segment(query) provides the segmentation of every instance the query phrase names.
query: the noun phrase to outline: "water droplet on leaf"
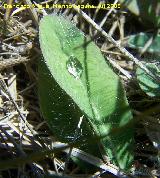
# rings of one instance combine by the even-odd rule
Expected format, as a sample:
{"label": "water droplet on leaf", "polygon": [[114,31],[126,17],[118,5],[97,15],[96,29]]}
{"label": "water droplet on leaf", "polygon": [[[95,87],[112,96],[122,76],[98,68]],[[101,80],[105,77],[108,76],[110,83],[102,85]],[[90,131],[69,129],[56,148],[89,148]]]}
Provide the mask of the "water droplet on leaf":
{"label": "water droplet on leaf", "polygon": [[75,56],[71,55],[68,60],[67,59],[66,65],[68,72],[72,75],[77,79],[79,79],[81,77],[83,70],[81,63],[79,61]]}

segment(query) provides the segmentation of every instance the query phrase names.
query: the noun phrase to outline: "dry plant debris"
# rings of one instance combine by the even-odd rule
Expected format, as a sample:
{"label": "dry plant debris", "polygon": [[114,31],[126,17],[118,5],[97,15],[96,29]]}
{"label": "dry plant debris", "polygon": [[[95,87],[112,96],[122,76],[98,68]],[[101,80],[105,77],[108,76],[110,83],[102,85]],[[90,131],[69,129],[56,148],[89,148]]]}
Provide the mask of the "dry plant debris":
{"label": "dry plant debris", "polygon": [[[70,161],[66,169],[65,163],[68,151],[68,146],[58,142],[50,132],[47,125],[43,119],[40,112],[37,96],[37,81],[38,77],[37,70],[37,62],[42,56],[39,48],[38,39],[38,23],[43,14],[47,13],[51,13],[56,9],[42,9],[34,8],[26,9],[20,8],[19,10],[13,9],[6,9],[1,6],[0,9],[0,152],[0,177],[42,177],[46,174],[52,174],[63,175],[64,168],[66,176],[73,177],[118,177],[107,173],[112,169],[112,165],[104,165],[102,162],[101,166],[105,171],[100,170],[97,172],[84,173],[74,162]],[[135,163],[133,167],[134,171],[131,177],[138,177],[138,175],[145,177],[160,177],[160,152],[157,138],[160,138],[160,125],[159,98],[151,98],[145,95],[139,88],[135,79],[135,64],[139,65],[143,68],[139,57],[137,60],[135,51],[131,51],[134,55],[130,55],[123,47],[127,39],[127,35],[143,30],[143,26],[135,27],[139,20],[131,18],[131,14],[127,13],[123,10],[111,9],[109,11],[97,9],[85,9],[82,11],[71,9],[59,10],[63,13],[73,18],[79,28],[92,37],[115,70],[123,80],[126,88],[128,99],[136,121],[135,128]],[[60,1],[46,1],[42,2],[38,1],[34,2],[29,0],[19,1],[8,0],[7,3],[11,5],[15,3],[24,4],[39,4],[46,4],[57,3]],[[93,162],[94,159],[96,165],[99,160],[87,154],[75,149],[72,153],[73,155],[78,151],[80,158],[85,156],[86,162]],[[91,3],[99,4],[103,2],[99,0]],[[119,1],[107,1],[107,2],[116,4]],[[87,4],[88,1],[82,0],[81,4]],[[144,46],[143,54],[148,47]],[[3,4],[6,2],[2,0],[0,3]]]}

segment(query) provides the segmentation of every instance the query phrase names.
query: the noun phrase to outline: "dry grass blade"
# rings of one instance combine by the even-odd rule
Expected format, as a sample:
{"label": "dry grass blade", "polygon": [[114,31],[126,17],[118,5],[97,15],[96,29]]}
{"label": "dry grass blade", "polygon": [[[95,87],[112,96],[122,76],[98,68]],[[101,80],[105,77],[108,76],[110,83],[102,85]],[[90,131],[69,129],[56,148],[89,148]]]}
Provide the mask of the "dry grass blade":
{"label": "dry grass blade", "polygon": [[7,59],[0,61],[0,70],[2,70],[6,68],[12,67],[18,64],[23,63],[30,61],[30,58],[22,57],[17,57],[19,58]]}

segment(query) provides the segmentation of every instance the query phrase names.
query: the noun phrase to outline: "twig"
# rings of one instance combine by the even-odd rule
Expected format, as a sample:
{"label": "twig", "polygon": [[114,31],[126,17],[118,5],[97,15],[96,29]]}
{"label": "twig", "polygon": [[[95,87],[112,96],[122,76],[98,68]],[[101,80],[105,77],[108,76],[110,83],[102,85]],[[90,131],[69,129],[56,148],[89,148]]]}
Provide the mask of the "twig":
{"label": "twig", "polygon": [[[119,177],[127,178],[128,176],[123,172],[119,170],[119,168],[114,165],[110,164],[111,163],[106,164],[100,159],[85,152],[79,149],[75,148],[73,148],[71,154],[71,156],[76,157],[95,166],[100,168],[113,174]],[[63,143],[57,142],[56,141],[53,145],[54,148],[67,146],[68,145]],[[64,152],[69,153],[70,149],[68,148],[63,150]]]}
{"label": "twig", "polygon": [[[7,21],[9,18],[11,10],[11,8],[7,8],[5,14],[4,19]],[[13,1],[14,0],[8,0],[7,4],[8,2],[8,5],[12,5]]]}
{"label": "twig", "polygon": [[112,27],[110,29],[108,34],[111,36],[112,36],[116,29],[118,25],[118,22],[116,21],[112,23]]}
{"label": "twig", "polygon": [[116,68],[129,79],[130,79],[133,77],[128,73],[129,72],[125,70],[121,67],[113,60],[112,59],[112,58],[107,56],[107,60]]}
{"label": "twig", "polygon": [[151,36],[144,46],[142,50],[140,51],[140,55],[143,55],[150,46],[152,43],[154,39],[154,35],[152,36]]}
{"label": "twig", "polygon": [[[95,20],[98,13],[100,9],[101,8],[96,8],[96,9],[93,16],[93,20]],[[98,5],[99,6],[104,2],[102,1],[100,1]]]}
{"label": "twig", "polygon": [[[108,12],[104,17],[99,26],[101,28],[104,24],[106,21],[108,17],[112,12],[114,9],[115,8],[111,8]],[[113,4],[115,4],[113,5],[117,4],[118,0],[115,0]]]}
{"label": "twig", "polygon": [[14,58],[10,59],[0,60],[0,70],[2,70],[9,67],[14,67],[12,66],[22,63],[27,62],[31,59],[30,58],[22,57],[17,57],[19,58]]}
{"label": "twig", "polygon": [[101,47],[101,52],[108,54],[111,54],[120,56],[124,56],[122,53],[114,51],[106,50],[102,48]]}
{"label": "twig", "polygon": [[119,25],[120,37],[121,42],[124,38],[124,28],[125,20],[125,16],[121,16],[119,21]]}

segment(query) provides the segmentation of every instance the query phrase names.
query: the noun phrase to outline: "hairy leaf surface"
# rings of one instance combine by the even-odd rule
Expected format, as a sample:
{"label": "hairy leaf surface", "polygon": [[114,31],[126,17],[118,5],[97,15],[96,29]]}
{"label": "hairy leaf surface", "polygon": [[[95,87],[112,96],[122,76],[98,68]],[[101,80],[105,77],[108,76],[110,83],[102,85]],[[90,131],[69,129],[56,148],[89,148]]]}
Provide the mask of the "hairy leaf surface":
{"label": "hairy leaf surface", "polygon": [[[82,140],[81,148],[95,155],[99,155],[100,151],[97,145],[101,145],[101,152],[109,156],[112,161],[122,169],[127,169],[131,166],[133,159],[133,126],[130,124],[132,117],[125,94],[123,87],[119,78],[112,70],[110,66],[106,62],[99,49],[93,42],[85,37],[85,35],[66,18],[61,15],[48,15],[43,18],[40,23],[40,33],[39,31],[40,44],[44,59],[41,60],[39,64],[39,96],[41,109],[44,117],[47,121],[53,133],[61,140],[65,142],[71,142],[75,140],[75,131],[79,121],[80,117],[84,117],[81,126],[81,132],[76,136],[76,140]],[[103,137],[98,144],[91,144],[91,140],[97,137]],[[106,136],[113,129],[117,129],[119,131]],[[119,129],[123,127],[125,129]]]}

